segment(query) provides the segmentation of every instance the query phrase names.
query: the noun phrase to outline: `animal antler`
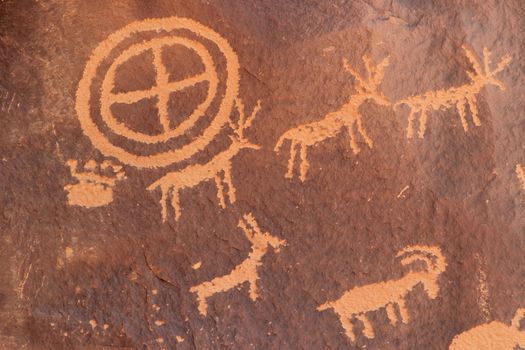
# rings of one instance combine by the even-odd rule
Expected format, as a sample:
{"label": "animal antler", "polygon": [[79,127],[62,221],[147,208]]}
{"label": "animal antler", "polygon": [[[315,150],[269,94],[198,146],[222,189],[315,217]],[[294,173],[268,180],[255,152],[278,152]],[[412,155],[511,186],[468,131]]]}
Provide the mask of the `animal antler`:
{"label": "animal antler", "polygon": [[240,139],[244,139],[244,131],[249,128],[252,124],[257,114],[261,108],[261,102],[262,101],[258,100],[256,105],[249,116],[247,117],[244,103],[241,98],[237,98],[235,102],[237,109],[239,113],[239,118],[237,122],[234,122],[231,118],[229,124],[233,130],[236,136]]}
{"label": "animal antler", "polygon": [[349,64],[347,59],[343,59],[343,65],[344,69],[353,75],[357,81],[359,85],[365,89],[365,90],[372,91],[380,84],[384,77],[384,72],[389,63],[389,56],[382,60],[379,64],[374,67],[372,61],[369,56],[364,56],[363,59],[365,67],[367,74],[367,78],[365,79]]}
{"label": "animal antler", "polygon": [[411,253],[421,253],[430,255],[435,258],[432,260],[427,257],[420,254],[412,256],[405,257],[401,262],[404,266],[418,260],[425,261],[428,267],[435,271],[444,271],[447,265],[445,258],[439,248],[434,246],[415,245],[413,246],[409,246],[400,251],[395,257],[399,257]]}
{"label": "animal antler", "polygon": [[239,220],[238,227],[242,229],[250,240],[251,242],[252,238],[254,238],[256,234],[262,234],[258,225],[253,215],[254,214],[248,213],[250,214],[245,214],[242,219]]}
{"label": "animal antler", "polygon": [[[483,70],[481,64],[474,53],[465,46],[463,46],[463,50],[464,50],[467,57],[471,63],[475,72],[479,76],[485,76],[489,78],[493,78],[500,72],[507,67],[511,60],[511,56],[507,54],[503,57],[497,65],[495,69],[491,71],[490,67],[491,63],[491,54],[488,48],[484,47],[483,52]],[[504,91],[505,87],[500,81],[495,80],[494,83]],[[471,72],[467,72],[468,76],[472,81],[476,81],[476,76]]]}

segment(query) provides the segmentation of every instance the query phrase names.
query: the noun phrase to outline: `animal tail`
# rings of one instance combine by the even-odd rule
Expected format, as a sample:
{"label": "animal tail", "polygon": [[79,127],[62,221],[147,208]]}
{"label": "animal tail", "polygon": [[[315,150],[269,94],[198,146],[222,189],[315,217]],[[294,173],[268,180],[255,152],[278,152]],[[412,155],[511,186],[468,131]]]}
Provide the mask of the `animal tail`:
{"label": "animal tail", "polygon": [[153,191],[158,188],[162,188],[162,184],[164,183],[164,177],[162,177],[148,186],[147,189],[149,191]]}
{"label": "animal tail", "polygon": [[405,100],[401,100],[397,102],[393,105],[394,110],[396,109],[400,106],[404,104],[407,104],[407,101]]}
{"label": "animal tail", "polygon": [[426,264],[428,269],[433,272],[439,274],[445,271],[447,265],[446,260],[439,247],[435,246],[415,245],[413,246],[409,246],[400,251],[396,256],[399,257],[405,255],[409,255],[404,258],[400,261],[403,265],[407,265],[412,263],[416,261],[424,261]]}
{"label": "animal tail", "polygon": [[333,307],[330,302],[327,302],[323,304],[318,307],[317,308],[318,311],[323,311]]}
{"label": "animal tail", "polygon": [[274,148],[274,152],[279,153],[282,147],[284,142],[287,138],[287,133],[284,133],[278,140],[275,147]]}
{"label": "animal tail", "polygon": [[520,323],[525,317],[525,308],[518,308],[512,321],[512,326],[517,329],[520,329]]}

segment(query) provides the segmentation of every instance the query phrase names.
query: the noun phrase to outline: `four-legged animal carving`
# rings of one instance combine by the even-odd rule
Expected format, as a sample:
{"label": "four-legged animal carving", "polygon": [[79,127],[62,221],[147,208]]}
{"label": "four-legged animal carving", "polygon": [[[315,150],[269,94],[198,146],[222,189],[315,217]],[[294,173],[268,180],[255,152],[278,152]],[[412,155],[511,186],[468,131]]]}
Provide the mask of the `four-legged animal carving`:
{"label": "four-legged animal carving", "polygon": [[[257,113],[260,109],[260,104],[259,102],[249,117],[245,115],[243,102],[238,98],[236,105],[240,115],[237,123],[230,121],[230,125],[234,131],[234,135],[230,137],[232,142],[228,149],[218,154],[206,164],[197,164],[189,166],[181,170],[169,173],[164,176],[152,184],[147,189],[151,191],[160,188],[162,193],[161,201],[163,222],[168,220],[168,204],[171,200],[171,205],[174,211],[176,220],[180,219],[181,211],[179,198],[181,189],[194,187],[205,181],[214,180],[217,187],[217,196],[221,207],[225,208],[226,204],[225,195],[226,193],[231,204],[236,201],[235,190],[231,177],[232,159],[243,149],[259,149],[260,146],[250,143],[244,136],[244,132],[252,123]],[[223,188],[227,184],[227,191]]]}
{"label": "four-legged animal carving", "polygon": [[239,222],[239,226],[244,232],[249,241],[252,243],[252,250],[247,258],[240,264],[236,266],[230,274],[224,276],[218,277],[191,288],[190,291],[197,293],[197,297],[199,305],[198,308],[202,315],[207,315],[207,299],[217,293],[224,292],[248,281],[249,287],[249,296],[254,302],[258,296],[257,287],[258,267],[262,265],[262,259],[270,245],[277,253],[281,246],[285,244],[285,241],[273,236],[266,232],[262,233],[252,214],[246,214]]}
{"label": "four-legged animal carving", "polygon": [[401,264],[406,265],[422,260],[426,265],[426,270],[421,272],[410,272],[400,279],[381,282],[354,288],[346,292],[337,300],[328,302],[318,307],[320,311],[332,308],[338,315],[346,334],[351,340],[355,342],[355,334],[353,329],[352,318],[354,317],[364,323],[364,335],[369,338],[374,338],[374,331],[366,316],[367,312],[375,311],[386,307],[387,316],[393,325],[397,324],[398,318],[394,307],[397,305],[403,323],[408,323],[409,315],[405,305],[405,299],[408,292],[421,283],[429,297],[434,300],[438,295],[439,291],[438,278],[444,271],[446,267],[446,260],[438,247],[416,245],[407,247],[398,253],[397,257],[407,255],[401,260]]}
{"label": "four-legged animal carving", "polygon": [[300,146],[300,181],[305,180],[309,165],[307,158],[307,148],[315,145],[328,138],[335,137],[343,127],[347,128],[350,139],[350,146],[356,155],[360,150],[356,140],[356,136],[354,128],[361,134],[367,145],[371,148],[373,147],[373,141],[368,135],[363,125],[362,116],[359,109],[364,102],[370,99],[381,105],[391,105],[388,100],[378,89],[384,75],[384,70],[388,63],[388,58],[384,59],[378,66],[372,67],[371,60],[365,56],[364,59],[365,65],[368,75],[366,78],[357,73],[345,60],[344,63],[344,68],[354,76],[357,82],[357,94],[352,95],[348,101],[338,110],[327,114],[321,120],[299,126],[284,133],[279,139],[274,149],[275,152],[279,152],[283,146],[283,143],[287,140],[291,140],[290,151],[290,156],[287,171],[285,177],[292,178],[294,173],[295,163],[297,156],[297,146]]}
{"label": "four-legged animal carving", "polygon": [[419,130],[418,137],[423,138],[425,133],[428,116],[428,112],[433,110],[446,109],[454,107],[458,110],[464,131],[468,131],[468,124],[466,118],[466,107],[469,107],[474,125],[480,126],[481,122],[478,116],[477,101],[477,96],[486,85],[494,85],[498,87],[502,90],[506,90],[504,84],[495,77],[500,72],[510,63],[511,59],[508,55],[503,57],[494,70],[491,70],[490,52],[486,47],[483,51],[484,58],[484,65],[483,69],[473,53],[463,46],[463,48],[473,67],[475,73],[467,72],[471,82],[458,87],[434,91],[430,91],[422,95],[409,97],[400,101],[395,104],[394,108],[404,104],[410,107],[410,112],[408,120],[407,134],[407,138],[412,138],[414,133],[414,121],[417,114],[419,114]]}
{"label": "four-legged animal carving", "polygon": [[512,321],[511,325],[496,321],[491,322],[487,324],[480,325],[458,335],[454,338],[448,350],[514,350],[516,347],[525,348],[525,331],[520,331],[520,322],[525,316],[525,309],[518,309]]}

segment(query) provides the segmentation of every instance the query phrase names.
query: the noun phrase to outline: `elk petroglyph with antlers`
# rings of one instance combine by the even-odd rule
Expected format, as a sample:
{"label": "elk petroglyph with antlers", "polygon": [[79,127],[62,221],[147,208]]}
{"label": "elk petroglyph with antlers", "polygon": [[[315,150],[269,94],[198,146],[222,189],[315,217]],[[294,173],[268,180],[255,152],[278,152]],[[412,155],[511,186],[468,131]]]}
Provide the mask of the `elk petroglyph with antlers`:
{"label": "elk petroglyph with antlers", "polygon": [[466,107],[469,107],[474,125],[479,127],[481,124],[478,114],[477,103],[477,96],[486,85],[494,85],[498,87],[503,91],[506,87],[501,81],[496,78],[497,74],[507,67],[511,60],[510,55],[505,55],[499,62],[494,70],[490,69],[491,62],[490,58],[491,52],[485,47],[483,51],[483,68],[473,52],[464,47],[462,48],[473,67],[474,72],[467,72],[471,82],[458,87],[427,92],[423,95],[411,96],[396,103],[393,108],[406,104],[410,109],[408,120],[407,133],[407,138],[413,138],[415,130],[414,122],[417,115],[419,114],[419,127],[418,136],[423,139],[426,129],[429,111],[436,111],[442,109],[457,108],[464,131],[468,132],[468,123],[466,117]]}
{"label": "elk petroglyph with antlers", "polygon": [[355,154],[359,153],[360,148],[356,140],[356,133],[354,127],[360,133],[368,147],[373,148],[373,141],[367,133],[363,125],[363,117],[359,109],[365,101],[372,100],[381,105],[390,105],[389,101],[382,93],[378,91],[378,87],[381,83],[384,76],[384,70],[389,61],[387,57],[377,66],[373,67],[370,59],[365,56],[364,61],[368,76],[366,78],[362,76],[350,66],[346,60],[343,61],[344,68],[354,76],[357,82],[356,93],[339,109],[325,115],[321,120],[298,126],[285,132],[279,139],[274,149],[275,152],[280,152],[283,145],[286,140],[290,140],[290,156],[285,177],[289,178],[293,177],[297,155],[297,147],[300,146],[299,154],[301,161],[299,169],[299,177],[301,181],[305,180],[309,166],[309,162],[307,158],[308,147],[314,146],[328,138],[335,137],[345,126],[349,134],[351,148]]}
{"label": "elk petroglyph with antlers", "polygon": [[[239,118],[237,122],[230,121],[230,125],[234,132],[230,137],[231,141],[229,148],[218,154],[206,164],[199,164],[191,165],[181,170],[169,173],[153,183],[147,189],[152,191],[160,187],[162,194],[160,202],[162,210],[161,212],[163,221],[167,221],[168,217],[168,206],[170,202],[175,214],[175,219],[178,220],[181,214],[180,199],[180,190],[194,187],[205,181],[214,180],[217,187],[217,195],[221,208],[226,208],[226,194],[231,204],[236,201],[236,194],[232,179],[232,160],[242,149],[258,149],[261,147],[250,142],[245,138],[244,131],[252,124],[254,119],[261,107],[259,101],[250,116],[246,116],[243,102],[239,99],[236,99],[236,106],[239,113]],[[226,184],[227,189],[223,188]]]}
{"label": "elk petroglyph with antlers", "polygon": [[407,247],[398,253],[397,257],[405,256],[401,261],[401,265],[408,265],[418,261],[424,262],[427,270],[418,272],[410,272],[400,279],[381,282],[354,288],[346,292],[337,300],[328,302],[318,307],[319,311],[326,310],[332,308],[338,315],[346,334],[354,342],[356,338],[352,318],[359,320],[364,324],[364,335],[368,338],[374,338],[375,334],[370,322],[366,317],[366,313],[386,308],[387,316],[393,326],[399,321],[394,306],[398,306],[399,314],[403,323],[408,323],[409,315],[405,305],[405,299],[408,293],[418,285],[422,285],[430,298],[435,299],[438,295],[439,291],[438,278],[445,270],[447,264],[443,255],[438,247],[416,245]]}
{"label": "elk petroglyph with antlers", "polygon": [[199,305],[198,307],[199,311],[202,315],[206,315],[208,306],[207,299],[215,294],[227,291],[248,282],[249,286],[249,296],[254,302],[258,297],[258,291],[257,287],[258,273],[257,269],[262,265],[262,259],[270,246],[277,252],[286,242],[266,232],[262,232],[257,222],[252,214],[246,214],[239,222],[239,227],[241,228],[252,245],[251,251],[248,257],[241,263],[234,268],[230,274],[224,276],[218,277],[191,288],[190,291],[196,293]]}
{"label": "elk petroglyph with antlers", "polygon": [[495,321],[477,326],[454,337],[454,338],[448,350],[478,350],[482,349],[491,350],[515,350],[518,346],[525,349],[525,331],[520,330],[520,322],[525,316],[525,309],[521,308],[516,310],[511,326],[498,321]]}

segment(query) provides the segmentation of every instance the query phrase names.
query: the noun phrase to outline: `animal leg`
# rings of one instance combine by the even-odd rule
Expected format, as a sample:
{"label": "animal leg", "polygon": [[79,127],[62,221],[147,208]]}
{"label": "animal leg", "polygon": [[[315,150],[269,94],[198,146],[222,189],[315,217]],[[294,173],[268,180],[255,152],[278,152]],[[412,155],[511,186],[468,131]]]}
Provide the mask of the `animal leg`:
{"label": "animal leg", "polygon": [[356,318],[361,321],[364,325],[363,333],[367,338],[372,339],[375,337],[375,334],[372,326],[366,315],[362,314],[361,315],[357,315]]}
{"label": "animal leg", "polygon": [[458,101],[456,105],[456,107],[459,113],[461,122],[464,130],[466,133],[468,130],[468,124],[466,118],[466,104],[464,100],[463,99],[459,101]]}
{"label": "animal leg", "polygon": [[249,295],[251,300],[254,301],[258,298],[258,288],[256,282],[257,279],[255,278],[251,279],[249,279],[249,287],[250,287],[249,291]]}
{"label": "animal leg", "polygon": [[161,189],[161,200],[160,198],[161,211],[162,221],[165,222],[167,221],[168,212],[167,209],[169,197],[169,193],[170,189],[169,188],[165,189],[162,186]]}
{"label": "animal leg", "polygon": [[300,180],[304,182],[306,178],[307,172],[309,167],[309,163],[307,157],[307,145],[301,143],[300,148],[300,155],[301,159],[300,168]]}
{"label": "animal leg", "polygon": [[408,311],[405,304],[405,300],[402,298],[400,298],[397,302],[399,309],[400,314],[402,322],[406,324],[407,323],[408,323],[410,319]]}
{"label": "animal leg", "polygon": [[175,216],[175,220],[177,220],[179,219],[181,215],[181,211],[179,195],[179,189],[172,189],[171,192],[171,204],[173,211],[174,209]]}
{"label": "animal leg", "polygon": [[219,203],[220,207],[224,209],[227,206],[225,205],[224,188],[222,182],[222,180],[219,174],[216,174],[215,177],[214,177],[217,188],[217,196],[219,200]]}
{"label": "animal leg", "polygon": [[350,140],[350,145],[352,149],[354,154],[358,154],[360,151],[360,149],[356,141],[356,134],[355,136],[354,126],[355,122],[353,122],[349,124],[351,125],[347,125],[347,129],[349,134]]}
{"label": "animal leg", "polygon": [[356,121],[358,130],[364,139],[369,148],[373,148],[373,141],[368,135],[364,127],[363,128],[362,117],[359,113],[356,119]]}
{"label": "animal leg", "polygon": [[414,132],[414,125],[413,125],[416,115],[416,113],[412,107],[410,110],[410,111],[408,119],[407,134],[407,138],[409,139],[413,138]]}
{"label": "animal leg", "polygon": [[228,198],[229,196],[230,203],[235,203],[236,199],[236,191],[234,186],[233,185],[232,177],[231,172],[231,165],[230,168],[225,170],[224,173],[224,180],[228,187]]}
{"label": "animal leg", "polygon": [[397,315],[393,306],[393,304],[387,304],[386,306],[386,310],[388,318],[391,324],[394,326],[397,324],[398,320],[398,319]]}
{"label": "animal leg", "polygon": [[423,138],[426,131],[426,126],[428,118],[426,107],[423,107],[420,111],[420,122],[419,135],[418,133],[419,138]]}
{"label": "animal leg", "polygon": [[287,172],[285,176],[287,178],[293,178],[293,174],[296,156],[297,154],[297,147],[298,141],[296,140],[292,140],[290,147],[290,159],[289,157]]}
{"label": "animal leg", "polygon": [[478,115],[478,110],[477,108],[475,96],[468,96],[467,99],[468,105],[472,115],[473,122],[476,126],[480,126],[481,124],[481,122]]}
{"label": "animal leg", "polygon": [[355,342],[356,338],[353,325],[349,318],[345,317],[344,315],[340,315],[340,320],[343,327],[347,336],[349,337],[352,342]]}
{"label": "animal leg", "polygon": [[204,290],[200,288],[202,285],[200,286],[193,287],[189,290],[192,292],[197,292],[198,309],[200,313],[204,316],[208,315],[207,314],[207,306],[208,308],[207,301],[207,297],[205,294]]}

